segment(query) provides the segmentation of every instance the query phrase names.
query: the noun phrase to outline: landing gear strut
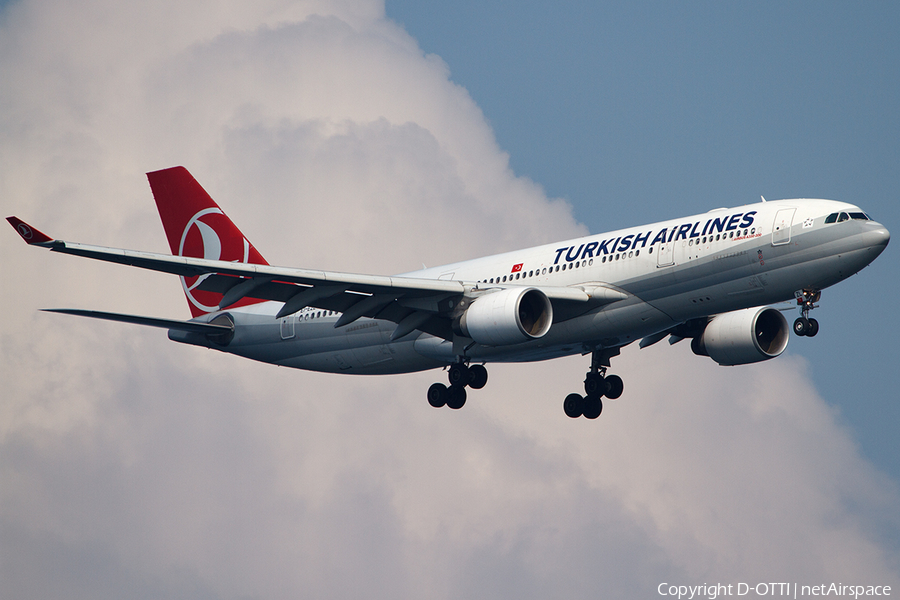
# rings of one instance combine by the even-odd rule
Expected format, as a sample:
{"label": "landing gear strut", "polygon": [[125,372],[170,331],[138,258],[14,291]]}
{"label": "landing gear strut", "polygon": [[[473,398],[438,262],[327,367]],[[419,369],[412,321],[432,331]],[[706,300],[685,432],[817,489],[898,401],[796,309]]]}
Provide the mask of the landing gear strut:
{"label": "landing gear strut", "polygon": [[571,418],[577,418],[583,416],[589,419],[597,419],[603,410],[602,396],[612,399],[619,398],[623,391],[624,385],[622,379],[616,375],[605,376],[610,364],[610,358],[619,354],[619,349],[598,349],[593,349],[590,369],[584,381],[585,396],[575,393],[567,395],[564,401],[563,406],[565,414]]}
{"label": "landing gear strut", "polygon": [[813,337],[819,332],[819,325],[817,320],[808,316],[810,311],[818,306],[814,303],[819,301],[821,297],[821,292],[813,290],[804,290],[797,295],[797,302],[801,309],[801,317],[795,320],[793,327],[794,333],[799,336]]}
{"label": "landing gear strut", "polygon": [[488,377],[487,369],[482,365],[469,365],[462,359],[450,366],[448,373],[449,387],[441,383],[435,383],[430,386],[427,396],[429,404],[436,408],[447,406],[452,409],[460,409],[465,404],[467,397],[466,386],[475,389],[481,389],[486,385]]}

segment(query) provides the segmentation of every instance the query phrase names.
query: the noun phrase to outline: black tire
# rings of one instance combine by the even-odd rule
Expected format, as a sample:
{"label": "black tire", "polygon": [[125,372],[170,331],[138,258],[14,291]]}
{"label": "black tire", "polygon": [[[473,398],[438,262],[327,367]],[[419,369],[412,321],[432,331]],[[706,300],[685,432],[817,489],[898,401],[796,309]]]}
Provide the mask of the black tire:
{"label": "black tire", "polygon": [[481,389],[486,385],[488,378],[488,373],[486,368],[482,365],[473,365],[468,368],[469,376],[468,386],[474,389]]}
{"label": "black tire", "polygon": [[447,403],[448,389],[443,383],[434,383],[429,388],[427,394],[428,401],[431,406],[435,408],[441,408]]}
{"label": "black tire", "polygon": [[793,326],[793,330],[795,334],[802,337],[808,335],[810,328],[810,322],[806,317],[802,317],[795,320]]}
{"label": "black tire", "polygon": [[446,405],[452,409],[457,410],[463,407],[466,403],[467,395],[465,388],[462,386],[451,386],[448,390],[447,394]]}
{"label": "black tire", "polygon": [[450,368],[448,374],[449,382],[451,386],[465,386],[469,380],[469,369],[465,364],[459,363],[454,363]]}
{"label": "black tire", "polygon": [[583,415],[584,411],[585,401],[584,397],[579,394],[572,393],[565,398],[563,407],[565,414],[571,418],[577,418]]}
{"label": "black tire", "polygon": [[617,399],[622,395],[624,388],[623,380],[618,375],[611,375],[605,378],[609,387],[606,396],[611,399]]}
{"label": "black tire", "polygon": [[609,385],[600,373],[588,373],[584,382],[584,388],[586,395],[590,398],[601,398],[608,391]]}
{"label": "black tire", "polygon": [[809,337],[814,337],[819,331],[819,324],[817,320],[812,317],[809,321],[809,329],[806,335]]}
{"label": "black tire", "polygon": [[584,402],[585,406],[584,407],[583,416],[588,419],[594,419],[598,418],[602,411],[603,406],[602,401],[599,397],[594,398],[592,397],[587,397]]}

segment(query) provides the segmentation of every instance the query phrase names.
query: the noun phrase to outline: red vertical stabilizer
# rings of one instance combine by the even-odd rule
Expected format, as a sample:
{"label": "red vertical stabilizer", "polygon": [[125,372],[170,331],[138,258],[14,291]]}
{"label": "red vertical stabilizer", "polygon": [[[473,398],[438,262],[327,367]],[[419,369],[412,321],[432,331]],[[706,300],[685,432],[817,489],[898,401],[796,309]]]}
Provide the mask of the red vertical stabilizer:
{"label": "red vertical stabilizer", "polygon": [[[167,237],[172,255],[255,264],[268,264],[267,262],[189,172],[183,167],[174,167],[149,173],[147,175]],[[199,289],[206,275],[199,277],[180,277],[193,316],[197,317],[217,310],[223,294]],[[251,298],[244,298],[232,306],[242,306],[263,301]]]}

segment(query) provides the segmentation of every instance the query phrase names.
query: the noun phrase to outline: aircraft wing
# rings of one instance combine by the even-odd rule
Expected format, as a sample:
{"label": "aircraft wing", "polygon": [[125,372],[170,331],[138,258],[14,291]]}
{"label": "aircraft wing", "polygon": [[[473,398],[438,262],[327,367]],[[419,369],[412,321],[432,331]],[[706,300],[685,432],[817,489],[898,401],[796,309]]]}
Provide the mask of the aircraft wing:
{"label": "aircraft wing", "polygon": [[[364,316],[382,318],[399,323],[398,334],[412,326],[405,334],[417,329],[452,339],[448,317],[462,295],[506,287],[459,281],[346,273],[224,261],[104,247],[64,241],[50,237],[15,217],[6,218],[28,244],[47,248],[53,251],[178,275],[187,278],[200,277],[199,289],[223,294],[219,308],[230,306],[246,297],[285,302],[277,317],[283,317],[310,306],[343,313],[336,326],[342,326]],[[594,287],[537,286],[560,312],[573,316],[573,304],[578,306],[578,313],[628,297],[620,291],[599,285]]]}

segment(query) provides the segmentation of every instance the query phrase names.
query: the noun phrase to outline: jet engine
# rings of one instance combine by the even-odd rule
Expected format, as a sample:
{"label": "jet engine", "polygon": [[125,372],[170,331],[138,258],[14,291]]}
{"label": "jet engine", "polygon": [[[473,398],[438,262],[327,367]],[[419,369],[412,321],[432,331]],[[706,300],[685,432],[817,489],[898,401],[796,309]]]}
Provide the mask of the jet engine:
{"label": "jet engine", "polygon": [[541,337],[548,332],[552,324],[552,306],[548,297],[537,288],[510,288],[486,294],[475,299],[458,320],[458,328],[461,333],[479,343],[492,346],[510,345],[524,342]]}
{"label": "jet engine", "polygon": [[691,346],[695,354],[710,357],[720,365],[729,366],[748,364],[770,359],[779,356],[788,345],[790,329],[784,316],[778,310],[767,307],[755,307],[717,315],[710,320],[700,336],[693,338]]}

